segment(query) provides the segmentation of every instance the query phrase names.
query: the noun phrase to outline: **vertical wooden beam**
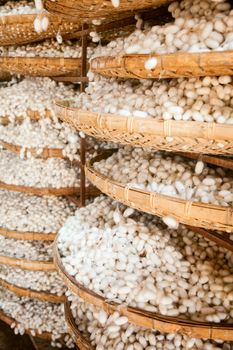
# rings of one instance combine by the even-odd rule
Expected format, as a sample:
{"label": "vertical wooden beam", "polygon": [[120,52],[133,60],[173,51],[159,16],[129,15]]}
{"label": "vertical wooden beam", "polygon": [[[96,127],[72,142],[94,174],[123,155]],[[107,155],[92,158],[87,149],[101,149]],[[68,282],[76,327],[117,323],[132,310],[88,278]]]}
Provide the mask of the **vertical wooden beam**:
{"label": "vertical wooden beam", "polygon": [[[86,149],[86,142],[85,137],[81,137],[80,142],[80,159],[81,163],[80,180],[80,205],[81,207],[85,206],[86,185],[85,172]],[[81,72],[81,77],[83,78],[87,76],[87,33],[83,34],[81,39],[82,45],[82,53]],[[80,92],[84,92],[86,87],[86,83],[85,81],[81,81],[80,88]],[[88,28],[89,27],[85,24],[82,25],[82,30],[84,30]]]}

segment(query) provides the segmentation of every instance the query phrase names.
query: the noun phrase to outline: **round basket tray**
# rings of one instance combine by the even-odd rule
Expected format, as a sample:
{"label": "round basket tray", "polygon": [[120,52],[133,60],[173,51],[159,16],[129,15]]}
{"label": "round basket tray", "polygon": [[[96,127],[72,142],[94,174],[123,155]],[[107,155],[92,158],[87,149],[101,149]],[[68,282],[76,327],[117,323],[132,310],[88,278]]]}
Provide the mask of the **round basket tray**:
{"label": "round basket tray", "polygon": [[[91,62],[91,70],[96,73],[110,77],[131,78],[141,79],[144,78],[168,78],[210,76],[233,75],[233,50],[228,50],[230,51],[191,53],[183,52],[168,54],[145,54],[117,56],[98,57],[93,59]],[[145,69],[145,63],[150,57],[155,57],[157,60],[157,64],[155,68],[151,70]]]}
{"label": "round basket tray", "polygon": [[[0,189],[24,193],[27,193],[40,196],[48,196],[52,195],[55,196],[62,196],[75,194],[79,194],[80,190],[80,188],[79,187],[75,187],[59,188],[60,189],[52,188],[40,188],[24,186],[8,184],[5,183],[0,181]],[[87,186],[87,190],[88,192],[88,188]]]}
{"label": "round basket tray", "polygon": [[[63,156],[62,149],[44,148],[42,149],[40,153],[38,153],[38,149],[34,148],[25,148],[25,153],[29,151],[32,156],[41,158],[45,159],[50,158],[61,158],[65,159],[66,157]],[[0,145],[1,143],[2,147],[14,153],[19,154],[23,148],[22,146],[11,144],[0,140]]]}
{"label": "round basket tray", "polygon": [[41,291],[37,291],[19,287],[6,281],[2,279],[0,279],[0,286],[12,292],[21,297],[27,297],[29,298],[36,299],[47,302],[56,303],[63,303],[65,300],[65,296],[60,296],[46,292]]}
{"label": "round basket tray", "polygon": [[[45,340],[51,341],[52,339],[52,334],[48,332],[46,332],[38,333],[33,330],[27,329],[29,330],[25,330],[25,333],[29,335],[35,334],[36,337],[41,338]],[[1,310],[0,311],[0,320],[9,325],[10,326],[12,326],[14,324],[20,324],[17,321],[6,314]]]}
{"label": "round basket tray", "polygon": [[109,157],[114,151],[106,151],[106,152],[94,158],[86,164],[86,176],[100,191],[128,206],[132,207],[138,210],[161,217],[170,216],[174,217],[177,221],[191,226],[204,228],[212,230],[218,230],[222,231],[233,232],[233,211],[231,207],[220,206],[185,200],[160,194],[154,192],[144,191],[139,189],[133,188],[115,181],[107,177],[94,169],[93,164]]}
{"label": "round basket tray", "polygon": [[53,261],[43,261],[29,260],[21,258],[17,258],[8,256],[4,256],[0,255],[0,264],[7,265],[25,270],[33,271],[37,271],[52,272],[56,271],[55,265],[54,265]]}
{"label": "round basket tray", "polygon": [[43,241],[54,241],[55,237],[56,237],[56,233],[47,233],[31,232],[25,231],[27,232],[21,231],[11,230],[1,227],[0,228],[0,235],[8,238],[15,239],[24,240]]}
{"label": "round basket tray", "polygon": [[44,0],[44,7],[50,12],[59,15],[67,16],[71,18],[78,18],[87,20],[109,16],[115,16],[121,13],[131,13],[137,10],[141,10],[153,7],[157,7],[168,4],[172,0],[144,0],[140,1],[136,0],[120,0],[120,3],[118,7],[113,7],[111,0],[82,0],[78,1],[74,0]]}
{"label": "round basket tray", "polygon": [[57,37],[56,36],[58,32],[63,36],[68,35],[71,37],[74,33],[80,29],[80,22],[76,21],[62,19],[62,18],[48,14],[45,15],[49,18],[49,23],[48,30],[43,32],[37,33],[34,28],[34,21],[37,16],[36,14],[23,14],[19,15],[14,15],[4,16],[0,17],[0,46],[15,45],[20,45],[43,40],[49,38]]}
{"label": "round basket tray", "polygon": [[74,107],[69,107],[69,102],[57,102],[55,106],[55,112],[60,119],[89,135],[103,140],[140,147],[165,150],[168,151],[189,152],[213,154],[224,154],[233,155],[233,125],[202,122],[188,121],[176,121],[174,120],[162,121],[152,118],[126,117],[112,114],[102,114],[89,111],[85,111]]}
{"label": "round basket tray", "polygon": [[80,68],[81,66],[81,58],[57,58],[51,57],[52,58],[41,57],[0,57],[0,71],[12,74],[18,74],[30,76],[50,77],[69,76],[80,76],[81,72]]}
{"label": "round basket tray", "polygon": [[103,297],[96,293],[86,288],[79,283],[71,276],[67,274],[62,265],[55,241],[54,260],[55,265],[66,286],[76,295],[87,302],[105,310],[109,314],[117,311],[128,317],[129,322],[137,325],[143,327],[157,330],[161,332],[170,333],[178,333],[186,335],[196,338],[219,339],[229,341],[233,340],[233,324],[214,323],[191,321],[176,317],[165,316],[155,313],[145,311],[141,309],[130,307],[123,304],[116,303],[112,301],[108,301]]}
{"label": "round basket tray", "polygon": [[70,307],[70,303],[66,300],[64,304],[64,307],[65,319],[71,335],[75,343],[80,350],[94,350],[94,349],[90,343],[82,334],[78,329],[71,311]]}

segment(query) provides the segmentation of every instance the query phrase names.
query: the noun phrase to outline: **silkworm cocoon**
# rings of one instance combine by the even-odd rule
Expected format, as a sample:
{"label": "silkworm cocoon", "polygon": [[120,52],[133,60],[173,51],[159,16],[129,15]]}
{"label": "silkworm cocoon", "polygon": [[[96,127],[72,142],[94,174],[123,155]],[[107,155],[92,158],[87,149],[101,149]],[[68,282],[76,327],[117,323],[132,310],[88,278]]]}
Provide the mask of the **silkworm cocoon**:
{"label": "silkworm cocoon", "polygon": [[158,61],[156,57],[152,57],[146,60],[144,65],[145,67],[145,69],[150,70],[152,70],[156,68]]}
{"label": "silkworm cocoon", "polygon": [[138,110],[134,110],[136,111],[133,111],[133,115],[134,117],[145,118],[148,116],[147,112]]}
{"label": "silkworm cocoon", "polygon": [[61,32],[57,32],[56,37],[57,42],[60,44],[63,42],[63,39],[60,33]]}
{"label": "silkworm cocoon", "polygon": [[42,0],[34,0],[35,2],[35,6],[37,10],[42,10],[43,8],[43,4]]}
{"label": "silkworm cocoon", "polygon": [[34,28],[37,33],[40,33],[42,31],[42,27],[40,18],[38,17],[36,17],[34,21]]}
{"label": "silkworm cocoon", "polygon": [[123,116],[128,117],[132,114],[131,113],[130,111],[125,109],[121,109],[120,111],[119,109],[119,115]]}
{"label": "silkworm cocoon", "polygon": [[179,225],[179,223],[174,217],[170,216],[166,216],[162,218],[163,222],[170,228],[174,229],[178,229]]}
{"label": "silkworm cocoon", "polygon": [[47,16],[44,16],[41,21],[41,28],[43,31],[47,31],[49,24],[49,20]]}
{"label": "silkworm cocoon", "polygon": [[201,161],[197,161],[195,168],[195,172],[198,176],[199,175],[203,172],[204,167],[204,163]]}
{"label": "silkworm cocoon", "polygon": [[111,0],[112,4],[115,8],[119,7],[120,3],[120,0]]}

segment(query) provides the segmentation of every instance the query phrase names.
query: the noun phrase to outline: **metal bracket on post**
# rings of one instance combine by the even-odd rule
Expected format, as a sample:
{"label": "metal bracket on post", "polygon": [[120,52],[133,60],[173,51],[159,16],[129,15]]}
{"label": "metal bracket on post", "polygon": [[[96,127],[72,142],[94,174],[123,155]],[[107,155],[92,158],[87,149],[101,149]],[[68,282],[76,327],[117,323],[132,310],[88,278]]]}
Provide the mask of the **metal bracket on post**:
{"label": "metal bracket on post", "polygon": [[[80,205],[81,207],[85,206],[86,186],[85,174],[86,146],[86,141],[82,134],[80,140],[80,161],[81,165],[80,178]],[[82,29],[84,32],[81,39],[82,45],[82,51],[81,72],[81,77],[84,81],[81,80],[80,88],[80,92],[84,92],[86,87],[86,81],[82,78],[86,78],[87,74],[87,36],[88,34],[84,31],[89,27],[85,24],[82,24]]]}

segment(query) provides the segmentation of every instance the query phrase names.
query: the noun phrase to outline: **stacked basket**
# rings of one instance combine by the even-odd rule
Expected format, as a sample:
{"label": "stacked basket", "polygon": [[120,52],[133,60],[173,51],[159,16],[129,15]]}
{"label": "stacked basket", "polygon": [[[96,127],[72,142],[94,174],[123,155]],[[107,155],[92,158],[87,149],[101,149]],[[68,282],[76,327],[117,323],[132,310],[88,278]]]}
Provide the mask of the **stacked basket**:
{"label": "stacked basket", "polygon": [[[1,304],[0,319],[15,328],[15,332],[21,334],[25,332],[31,335],[41,337],[52,342],[53,345],[66,343],[69,347],[70,342],[64,322],[62,309],[63,305],[65,288],[58,276],[52,258],[52,245],[58,230],[62,225],[64,221],[74,210],[74,204],[66,197],[79,194],[78,171],[76,175],[76,185],[54,186],[40,186],[18,181],[14,182],[6,178],[0,182],[1,211],[0,218],[0,233],[1,243],[0,266]],[[36,32],[34,28],[34,23],[39,14],[33,10],[31,14],[0,15],[0,46],[19,45],[40,41],[49,38],[53,38],[57,35],[70,35],[81,26],[78,21],[67,21],[43,12],[49,23],[47,30]],[[15,74],[42,77],[67,76],[80,76],[80,58],[20,57],[7,54],[0,57],[0,73]],[[30,161],[27,157],[36,157],[35,161],[40,163],[46,167],[46,162],[52,162],[56,159],[66,164],[71,170],[73,166],[64,156],[61,148],[51,148],[47,147],[40,150],[33,148],[26,148],[22,145],[6,142],[1,139],[1,160],[7,154],[12,163],[20,161],[23,170]],[[15,124],[23,122],[26,116],[36,123],[42,116],[40,111],[28,109],[26,115],[16,115],[14,120]],[[10,125],[10,119],[1,111],[1,125]],[[43,117],[50,117],[51,111],[45,111]],[[52,313],[57,313],[60,324],[53,320],[57,317]],[[3,162],[1,168],[1,173],[5,172]],[[48,179],[54,174],[45,174]],[[31,165],[33,169],[33,160]]]}
{"label": "stacked basket", "polygon": [[[74,210],[74,205],[65,197],[69,195],[77,195],[79,191],[79,187],[63,187],[59,188],[51,187],[46,187],[42,188],[9,183],[10,181],[0,182],[1,192],[1,227],[0,232],[2,243],[0,260],[1,268],[1,276],[0,283],[1,287],[19,296],[26,305],[32,300],[38,300],[38,303],[45,303],[49,309],[60,308],[64,301],[64,294],[65,288],[57,276],[55,267],[52,258],[52,244],[56,236],[57,231],[64,221]],[[11,318],[9,312],[5,312],[5,306],[10,300],[2,296],[2,304],[1,319],[13,325],[19,332],[20,326],[20,318],[15,320]],[[55,345],[57,338],[48,327],[48,331],[43,332],[31,329],[24,329],[31,334],[44,337],[51,340]],[[45,149],[42,153],[43,159],[37,161],[45,162],[49,161],[49,157],[54,157],[54,150]],[[1,150],[2,158],[6,152],[20,152],[5,144],[4,145],[9,151]],[[21,162],[23,169],[29,160],[24,158]],[[13,161],[17,162],[18,154],[12,155]],[[38,232],[34,230],[39,226],[41,230]],[[1,172],[5,172],[2,167]],[[25,322],[22,326],[25,328]],[[60,156],[56,153],[56,157]]]}
{"label": "stacked basket", "polygon": [[[232,170],[232,159],[219,159],[219,155],[232,156],[233,144],[233,124],[223,124],[193,121],[161,120],[98,112],[94,112],[84,109],[67,106],[67,102],[57,102],[56,107],[57,116],[78,129],[94,137],[123,144],[145,148],[149,147],[154,151],[160,150],[174,152],[179,152],[188,157],[227,168]],[[57,239],[57,247],[55,251],[55,263],[61,276],[71,292],[81,299],[110,315],[116,312],[122,316],[126,316],[129,323],[166,333],[176,333],[193,338],[198,338],[227,341],[223,348],[230,349],[230,343],[233,339],[233,330],[232,321],[224,322],[209,322],[190,319],[183,317],[173,317],[130,306],[127,302],[120,302],[105,295],[104,288],[100,293],[96,292],[97,287],[92,284],[92,288],[86,287],[95,273],[101,273],[101,270],[95,271],[93,265],[94,256],[86,257],[87,265],[90,264],[93,274],[84,279],[82,268],[75,269],[74,252],[70,249],[65,230],[72,232],[72,225],[68,228],[68,221],[61,231]],[[89,180],[105,194],[131,208],[164,218],[169,218],[170,222],[180,223],[191,226],[192,231],[203,235],[232,251],[232,243],[228,239],[229,246],[225,245],[224,232],[233,233],[233,214],[231,204],[227,206],[205,203],[199,201],[187,200],[137,188],[134,184],[129,184],[113,180],[112,176],[101,173],[101,166],[97,169],[96,164],[110,157],[113,152],[108,152],[90,161],[86,167],[86,174]],[[92,72],[112,77],[146,79],[232,75],[232,51],[224,52],[190,53],[128,55],[117,57],[100,57],[91,61]],[[76,307],[66,302],[66,318],[77,345],[82,349],[92,349],[94,328],[90,327],[87,331],[82,326],[78,328],[71,311]],[[57,1],[46,1],[47,7],[66,14],[67,8]],[[151,69],[145,68],[145,62],[152,57],[156,60],[156,67]],[[100,332],[98,337],[96,349],[104,349]],[[117,325],[108,332],[114,337],[118,330]],[[69,256],[62,247],[62,243],[73,252]],[[205,229],[222,231],[219,233],[213,233],[205,231]],[[89,315],[88,319],[95,318],[98,311],[93,311],[93,316]],[[77,265],[81,258],[82,250],[77,257]],[[84,239],[86,233],[85,227],[81,229]],[[96,244],[101,245],[102,236],[100,236]],[[138,349],[144,349],[143,342],[138,345]],[[116,220],[120,221],[121,215],[116,214]],[[68,272],[69,258],[72,267]],[[121,167],[120,162],[113,168]],[[149,345],[147,349],[157,349]],[[197,349],[191,345],[187,348]],[[100,220],[105,216],[101,213]],[[133,345],[126,348],[134,349]],[[96,323],[101,322],[99,317]],[[219,240],[213,239],[215,235]],[[80,280],[88,282],[79,283]],[[225,250],[225,256],[229,253]],[[230,313],[227,317],[231,318]]]}

